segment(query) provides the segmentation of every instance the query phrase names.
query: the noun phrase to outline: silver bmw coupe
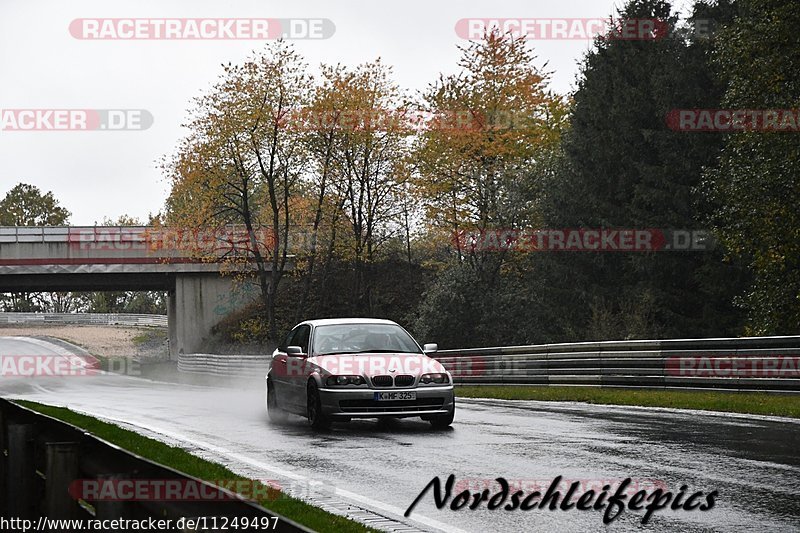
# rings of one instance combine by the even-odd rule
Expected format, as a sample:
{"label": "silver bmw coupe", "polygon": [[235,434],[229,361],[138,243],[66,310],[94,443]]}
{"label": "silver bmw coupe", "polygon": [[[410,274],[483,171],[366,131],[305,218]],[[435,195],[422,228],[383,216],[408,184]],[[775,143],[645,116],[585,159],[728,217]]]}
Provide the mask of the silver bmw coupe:
{"label": "silver bmw coupe", "polygon": [[271,421],[283,421],[289,413],[305,416],[314,429],[328,429],[334,421],[348,421],[354,418],[395,418],[420,417],[436,428],[445,428],[453,422],[455,405],[452,377],[439,362],[428,355],[438,349],[436,344],[426,344],[423,349],[404,328],[389,320],[352,318],[312,320],[299,323],[273,353],[271,367],[266,377],[266,407]]}

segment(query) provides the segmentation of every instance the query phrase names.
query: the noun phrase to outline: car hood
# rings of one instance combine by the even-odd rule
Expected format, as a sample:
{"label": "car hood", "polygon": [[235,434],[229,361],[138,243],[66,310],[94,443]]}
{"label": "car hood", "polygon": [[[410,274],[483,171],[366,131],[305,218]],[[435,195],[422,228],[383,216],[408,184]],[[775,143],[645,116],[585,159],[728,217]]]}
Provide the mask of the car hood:
{"label": "car hood", "polygon": [[446,371],[442,364],[426,355],[395,353],[390,354],[386,353],[373,354],[369,353],[362,354],[340,354],[324,355],[309,357],[308,361],[331,375],[353,375],[370,376],[390,374],[395,375],[407,374],[412,375],[421,375],[427,373],[442,373]]}

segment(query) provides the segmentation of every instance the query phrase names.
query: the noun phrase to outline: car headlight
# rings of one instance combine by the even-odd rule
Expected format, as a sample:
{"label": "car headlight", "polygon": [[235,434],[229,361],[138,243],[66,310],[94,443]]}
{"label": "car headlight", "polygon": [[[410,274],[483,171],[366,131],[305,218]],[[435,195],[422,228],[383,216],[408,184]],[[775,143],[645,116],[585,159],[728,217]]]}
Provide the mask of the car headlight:
{"label": "car headlight", "polygon": [[363,377],[355,375],[331,375],[326,380],[326,386],[339,386],[358,385],[362,385],[366,383]]}
{"label": "car headlight", "polygon": [[449,383],[449,379],[446,373],[429,373],[423,374],[420,378],[420,383],[424,384],[428,384],[432,383],[439,384]]}

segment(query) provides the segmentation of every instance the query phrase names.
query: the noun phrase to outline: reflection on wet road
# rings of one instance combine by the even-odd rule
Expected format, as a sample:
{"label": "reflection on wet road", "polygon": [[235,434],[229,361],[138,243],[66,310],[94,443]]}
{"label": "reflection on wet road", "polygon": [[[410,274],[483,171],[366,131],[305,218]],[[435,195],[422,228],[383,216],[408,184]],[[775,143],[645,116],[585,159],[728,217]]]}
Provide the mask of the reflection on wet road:
{"label": "reflection on wet road", "polygon": [[[328,433],[315,433],[299,418],[278,426],[266,422],[261,384],[253,381],[230,388],[167,384],[120,376],[106,375],[68,378],[0,378],[0,394],[63,406],[133,426],[149,435],[182,446],[202,456],[222,462],[238,472],[262,479],[275,480],[288,491],[340,512],[366,510],[428,531],[595,531],[636,529],[642,531],[800,531],[800,423],[773,419],[634,408],[490,400],[460,400],[455,423],[449,431],[431,431],[428,424],[411,419],[380,424],[369,420],[338,426]],[[718,490],[717,504],[711,511],[658,511],[645,526],[640,523],[643,512],[624,511],[610,526],[603,526],[602,511],[488,510],[485,502],[475,510],[437,509],[430,491],[420,502],[409,520],[401,515],[434,475],[444,479],[454,473],[457,488],[498,490],[493,478],[502,477],[528,493],[545,489],[558,474],[588,491],[632,477],[634,486],[651,491],[659,486],[676,492],[685,484],[689,492]],[[0,340],[0,354],[9,352],[9,342]]]}

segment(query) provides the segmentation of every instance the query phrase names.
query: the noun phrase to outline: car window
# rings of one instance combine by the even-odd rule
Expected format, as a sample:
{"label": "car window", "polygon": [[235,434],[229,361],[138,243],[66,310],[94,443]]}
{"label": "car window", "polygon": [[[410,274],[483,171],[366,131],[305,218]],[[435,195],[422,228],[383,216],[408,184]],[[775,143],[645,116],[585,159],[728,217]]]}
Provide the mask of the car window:
{"label": "car window", "polygon": [[293,337],[298,328],[294,328],[296,329],[291,330],[286,336],[283,342],[278,348],[281,351],[285,352],[287,347],[287,346],[291,345]]}
{"label": "car window", "polygon": [[319,326],[315,329],[312,352],[316,355],[330,353],[388,352],[399,353],[420,353],[419,347],[412,337],[400,326],[391,324],[362,324],[347,324]]}
{"label": "car window", "polygon": [[308,353],[309,340],[311,327],[307,325],[302,325],[295,329],[295,333],[292,339],[292,345],[297,346],[301,346],[303,353]]}

